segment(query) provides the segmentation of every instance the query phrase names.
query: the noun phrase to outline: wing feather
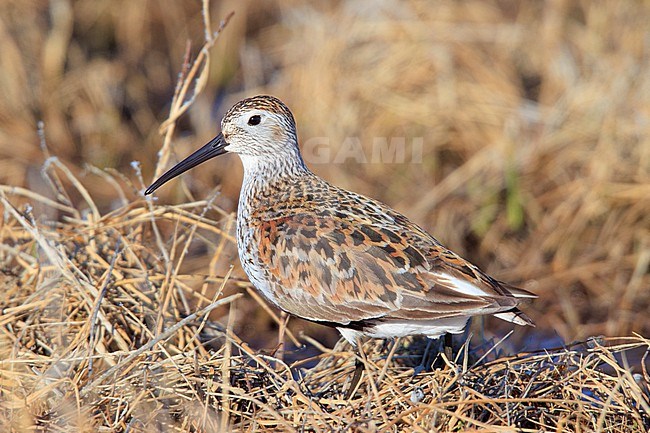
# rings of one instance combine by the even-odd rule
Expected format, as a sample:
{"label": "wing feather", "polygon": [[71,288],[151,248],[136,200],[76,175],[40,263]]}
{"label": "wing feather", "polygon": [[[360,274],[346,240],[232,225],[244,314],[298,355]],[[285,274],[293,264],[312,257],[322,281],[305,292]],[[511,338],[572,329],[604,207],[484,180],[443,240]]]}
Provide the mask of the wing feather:
{"label": "wing feather", "polygon": [[[265,221],[260,219],[253,225],[258,246],[256,253],[257,265],[263,269],[274,292],[280,294],[275,301],[285,311],[311,320],[341,323],[346,323],[376,318],[425,320],[481,314],[495,314],[516,311],[517,300],[509,289],[444,247],[420,228],[402,216],[393,212],[389,219],[379,222],[355,217],[358,213],[340,213],[318,216],[311,211]],[[515,296],[525,296],[525,291],[516,288]]]}

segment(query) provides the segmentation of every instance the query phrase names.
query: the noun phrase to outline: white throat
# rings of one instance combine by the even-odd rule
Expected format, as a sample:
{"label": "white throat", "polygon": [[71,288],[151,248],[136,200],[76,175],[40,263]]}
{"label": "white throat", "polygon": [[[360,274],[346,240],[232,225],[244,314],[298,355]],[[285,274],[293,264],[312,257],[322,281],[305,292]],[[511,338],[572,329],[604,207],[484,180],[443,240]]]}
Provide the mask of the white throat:
{"label": "white throat", "polygon": [[298,151],[292,150],[275,154],[252,155],[246,154],[238,154],[242,163],[244,172],[244,184],[251,181],[256,178],[262,178],[268,182],[274,179],[296,176],[300,176],[310,172],[304,163]]}
{"label": "white throat", "polygon": [[246,177],[254,173],[257,173],[264,170],[264,166],[265,167],[269,165],[269,161],[265,160],[261,157],[256,155],[238,154],[243,166],[244,176]]}

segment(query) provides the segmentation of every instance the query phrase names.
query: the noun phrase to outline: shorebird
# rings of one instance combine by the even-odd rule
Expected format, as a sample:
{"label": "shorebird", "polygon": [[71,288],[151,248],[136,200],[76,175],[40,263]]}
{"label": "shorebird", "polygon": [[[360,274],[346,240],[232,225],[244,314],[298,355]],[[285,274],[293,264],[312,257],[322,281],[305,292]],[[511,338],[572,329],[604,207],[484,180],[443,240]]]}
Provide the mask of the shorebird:
{"label": "shorebird", "polygon": [[300,154],[294,117],[286,105],[275,97],[262,95],[245,99],[235,104],[223,117],[220,134],[160,177],[144,193],[149,194],[171,179],[207,160],[228,152],[238,154],[243,165],[244,173],[237,214],[237,242],[240,261],[251,283],[274,305],[292,315],[336,328],[356,348],[360,336],[387,338],[420,335],[435,338],[447,333],[461,333],[472,316],[491,315],[519,325],[532,325],[532,321],[517,308],[523,298],[535,298],[533,293],[494,279],[444,246],[436,239],[406,217],[377,200],[334,186],[310,171]]}

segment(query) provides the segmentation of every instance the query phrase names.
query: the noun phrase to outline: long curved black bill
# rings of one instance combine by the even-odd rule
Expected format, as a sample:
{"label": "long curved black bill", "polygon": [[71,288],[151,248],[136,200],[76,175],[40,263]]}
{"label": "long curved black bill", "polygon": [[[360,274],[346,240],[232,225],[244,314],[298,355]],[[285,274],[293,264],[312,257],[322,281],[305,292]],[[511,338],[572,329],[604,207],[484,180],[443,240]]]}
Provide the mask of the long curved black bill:
{"label": "long curved black bill", "polygon": [[180,162],[165,173],[150,186],[145,191],[145,195],[151,194],[166,182],[178,176],[188,170],[214,157],[227,153],[225,148],[227,144],[224,139],[222,134],[220,132],[218,135],[205,145]]}

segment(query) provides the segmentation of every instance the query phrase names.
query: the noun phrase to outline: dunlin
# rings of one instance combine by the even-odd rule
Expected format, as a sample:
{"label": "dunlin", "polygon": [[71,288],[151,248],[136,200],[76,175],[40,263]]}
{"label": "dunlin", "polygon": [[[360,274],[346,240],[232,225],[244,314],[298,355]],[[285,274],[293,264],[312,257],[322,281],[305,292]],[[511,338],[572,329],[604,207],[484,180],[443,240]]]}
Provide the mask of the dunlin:
{"label": "dunlin", "polygon": [[240,261],[251,282],[270,302],[289,314],[336,328],[355,347],[360,335],[383,338],[419,335],[435,338],[447,333],[461,333],[471,316],[490,315],[521,325],[532,325],[530,319],[517,308],[522,299],[536,297],[531,293],[494,279],[444,246],[419,226],[381,202],[334,186],[311,172],[302,159],[298,144],[294,117],[285,104],[273,96],[257,96],[239,101],[224,116],[219,135],[156,180],[144,193],[151,194],[164,183],[206,160],[228,152],[238,154],[243,164],[244,174],[237,215],[237,241]]}

